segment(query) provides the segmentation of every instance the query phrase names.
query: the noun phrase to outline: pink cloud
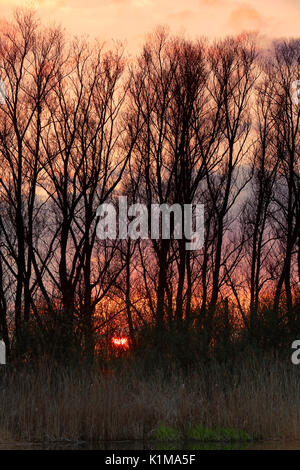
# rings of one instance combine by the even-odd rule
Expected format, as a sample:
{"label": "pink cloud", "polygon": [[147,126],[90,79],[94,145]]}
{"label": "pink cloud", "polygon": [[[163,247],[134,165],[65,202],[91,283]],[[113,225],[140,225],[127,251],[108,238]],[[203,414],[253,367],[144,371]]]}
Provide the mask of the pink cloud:
{"label": "pink cloud", "polygon": [[224,5],[224,4],[226,0],[201,0],[201,4],[203,4],[207,6],[219,6]]}
{"label": "pink cloud", "polygon": [[262,15],[253,7],[249,5],[245,4],[238,7],[230,13],[229,22],[230,27],[236,31],[240,31],[250,29],[255,29],[257,30],[262,28],[266,23],[266,18]]}
{"label": "pink cloud", "polygon": [[179,21],[191,19],[189,18],[193,17],[193,11],[189,10],[183,10],[178,12],[170,14],[169,17],[171,19],[179,20]]}

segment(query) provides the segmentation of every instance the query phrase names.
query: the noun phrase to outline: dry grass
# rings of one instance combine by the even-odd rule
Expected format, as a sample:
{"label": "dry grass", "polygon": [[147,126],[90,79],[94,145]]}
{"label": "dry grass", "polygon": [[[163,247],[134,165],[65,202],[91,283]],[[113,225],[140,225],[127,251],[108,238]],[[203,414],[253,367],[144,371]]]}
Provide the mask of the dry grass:
{"label": "dry grass", "polygon": [[210,427],[225,427],[238,428],[248,432],[256,439],[282,438],[287,439],[300,439],[300,383],[298,369],[287,360],[281,360],[269,355],[257,358],[253,355],[229,367],[213,363],[206,367],[202,366],[186,375],[177,372],[167,376],[159,370],[146,377],[132,366],[105,378],[99,373],[84,370],[67,370],[41,365],[33,370],[25,367],[18,371],[7,369],[1,371],[0,406],[0,427],[4,435],[27,441],[49,441],[70,440],[76,442],[82,441],[150,439],[161,422],[175,427],[184,433],[189,427],[199,424]]}

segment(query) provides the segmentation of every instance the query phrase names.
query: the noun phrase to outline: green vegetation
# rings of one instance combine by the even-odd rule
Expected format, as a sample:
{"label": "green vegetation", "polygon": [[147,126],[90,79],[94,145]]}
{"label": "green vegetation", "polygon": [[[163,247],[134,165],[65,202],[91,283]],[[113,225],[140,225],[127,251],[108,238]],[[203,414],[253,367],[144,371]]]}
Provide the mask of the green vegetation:
{"label": "green vegetation", "polygon": [[197,425],[193,427],[188,428],[187,433],[183,433],[173,427],[164,424],[160,424],[158,428],[156,429],[154,434],[154,438],[160,441],[169,442],[167,441],[190,440],[195,440],[201,442],[247,442],[252,440],[251,436],[247,432],[237,429],[229,428],[219,428],[213,429]]}
{"label": "green vegetation", "polygon": [[214,442],[218,441],[225,442],[234,442],[238,441],[245,442],[252,440],[251,436],[246,432],[238,429],[228,428],[217,428],[215,429],[205,428],[200,425],[197,425],[189,430],[187,435],[188,439],[197,440],[205,442]]}
{"label": "green vegetation", "polygon": [[154,434],[154,438],[160,441],[172,441],[181,439],[181,434],[177,430],[172,427],[161,424],[155,432]]}

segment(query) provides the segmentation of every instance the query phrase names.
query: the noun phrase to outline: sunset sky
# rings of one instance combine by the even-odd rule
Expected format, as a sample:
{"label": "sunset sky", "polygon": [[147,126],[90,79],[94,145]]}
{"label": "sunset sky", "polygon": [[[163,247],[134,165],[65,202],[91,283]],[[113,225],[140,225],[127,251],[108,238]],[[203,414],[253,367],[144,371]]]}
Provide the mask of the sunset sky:
{"label": "sunset sky", "polygon": [[207,36],[211,38],[228,34],[236,33],[246,30],[252,30],[259,31],[265,38],[287,36],[298,36],[300,21],[300,0],[231,0],[74,0],[0,0],[0,15],[7,18],[15,7],[30,6],[37,10],[45,23],[54,20],[62,25],[72,34],[88,34],[105,40],[118,39],[126,41],[128,49],[134,51],[141,45],[146,34],[152,31],[158,25],[168,25],[172,32],[185,33],[187,37]]}

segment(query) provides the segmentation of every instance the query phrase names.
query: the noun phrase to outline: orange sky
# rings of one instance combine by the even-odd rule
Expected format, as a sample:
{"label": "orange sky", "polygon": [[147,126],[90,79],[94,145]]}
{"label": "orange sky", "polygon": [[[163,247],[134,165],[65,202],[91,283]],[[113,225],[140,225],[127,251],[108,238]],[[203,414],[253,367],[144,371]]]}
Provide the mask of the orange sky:
{"label": "orange sky", "polygon": [[210,37],[239,32],[246,29],[260,31],[265,37],[300,36],[300,0],[152,0],[0,0],[0,16],[8,17],[12,9],[17,6],[30,6],[35,8],[46,23],[53,20],[64,25],[68,31],[74,34],[87,34],[107,40],[112,38],[126,40],[129,49],[134,51],[139,47],[147,33],[152,31],[158,24],[167,24],[173,32],[185,33],[187,37],[195,37],[203,35]]}

